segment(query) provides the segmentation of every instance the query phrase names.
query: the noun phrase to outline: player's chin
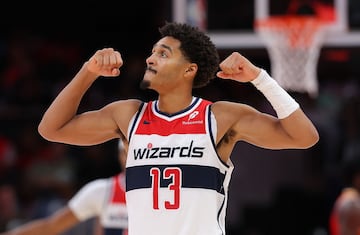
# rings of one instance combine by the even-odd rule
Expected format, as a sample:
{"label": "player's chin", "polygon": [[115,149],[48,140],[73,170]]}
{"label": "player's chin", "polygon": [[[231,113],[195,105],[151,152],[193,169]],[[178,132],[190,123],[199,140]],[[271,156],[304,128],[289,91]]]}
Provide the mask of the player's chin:
{"label": "player's chin", "polygon": [[151,84],[150,81],[144,78],[140,83],[140,88],[144,90],[149,89]]}

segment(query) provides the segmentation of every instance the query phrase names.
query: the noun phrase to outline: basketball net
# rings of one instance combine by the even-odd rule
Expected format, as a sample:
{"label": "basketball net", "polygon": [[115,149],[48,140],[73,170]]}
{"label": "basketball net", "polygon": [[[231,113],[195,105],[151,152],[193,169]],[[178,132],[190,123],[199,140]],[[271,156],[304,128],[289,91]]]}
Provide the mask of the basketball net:
{"label": "basketball net", "polygon": [[322,44],[323,44],[327,23],[314,16],[294,15],[285,15],[283,16],[273,16],[266,19],[257,21],[255,25],[255,30],[264,41],[271,61],[271,75],[285,90],[303,93],[307,93],[313,97],[317,97],[318,91],[317,66]]}

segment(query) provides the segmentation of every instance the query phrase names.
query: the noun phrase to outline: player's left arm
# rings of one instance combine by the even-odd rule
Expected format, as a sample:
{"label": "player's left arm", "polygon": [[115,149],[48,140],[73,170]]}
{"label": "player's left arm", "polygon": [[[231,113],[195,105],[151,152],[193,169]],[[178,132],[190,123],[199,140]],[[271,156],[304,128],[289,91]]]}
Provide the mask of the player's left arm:
{"label": "player's left arm", "polygon": [[308,148],[314,145],[318,140],[318,134],[316,129],[309,119],[300,108],[297,109],[288,116],[286,118],[280,119],[269,114],[263,113],[250,106],[243,104],[222,101],[213,104],[213,110],[218,121],[218,141],[226,139],[228,144],[234,144],[238,141],[245,141],[260,147],[271,149],[288,149],[292,148],[301,149]]}
{"label": "player's left arm", "polygon": [[219,130],[218,140],[226,137],[230,145],[236,143],[236,141],[243,140],[261,147],[273,149],[296,148],[308,148],[316,144],[319,138],[318,132],[309,118],[305,115],[300,106],[284,89],[280,87],[274,79],[270,77],[266,71],[254,65],[246,58],[239,53],[235,52],[222,61],[219,68],[222,70],[217,73],[218,77],[224,79],[231,79],[240,82],[251,82],[267,99],[277,113],[277,117],[264,113],[262,113],[247,105],[228,102],[218,102],[213,105],[213,110],[216,114],[218,120]]}

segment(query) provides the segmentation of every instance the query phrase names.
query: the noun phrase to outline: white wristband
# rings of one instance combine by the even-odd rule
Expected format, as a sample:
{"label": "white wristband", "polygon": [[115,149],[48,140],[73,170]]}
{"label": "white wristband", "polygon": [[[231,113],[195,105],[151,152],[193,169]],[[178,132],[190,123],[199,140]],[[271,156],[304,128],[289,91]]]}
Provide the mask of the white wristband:
{"label": "white wristband", "polygon": [[251,82],[258,90],[262,92],[265,97],[270,103],[274,109],[277,114],[278,118],[281,119],[288,117],[292,113],[299,108],[299,104],[281,87],[278,84],[263,68],[257,78],[251,81]]}

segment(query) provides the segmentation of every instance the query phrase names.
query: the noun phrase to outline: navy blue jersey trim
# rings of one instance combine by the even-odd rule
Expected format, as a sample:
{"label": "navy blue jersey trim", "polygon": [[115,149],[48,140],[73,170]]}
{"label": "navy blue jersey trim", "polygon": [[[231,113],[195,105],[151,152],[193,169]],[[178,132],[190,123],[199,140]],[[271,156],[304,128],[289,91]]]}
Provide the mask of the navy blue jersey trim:
{"label": "navy blue jersey trim", "polygon": [[145,103],[143,101],[140,105],[136,114],[136,116],[133,123],[132,124],[131,129],[129,134],[129,138],[128,136],[129,139],[128,142],[130,142],[130,140],[133,134],[134,130],[135,127],[140,114]]}
{"label": "navy blue jersey trim", "polygon": [[220,224],[221,224],[220,217],[221,211],[223,210],[225,203],[226,198],[224,197],[222,204],[219,211],[218,210],[217,219],[219,227],[222,231],[222,234],[226,234],[225,233],[221,227]]}
{"label": "navy blue jersey trim", "polygon": [[104,228],[104,235],[122,235],[123,233],[123,229],[117,228]]}
{"label": "navy blue jersey trim", "polygon": [[158,109],[158,104],[157,106],[158,100],[155,101],[155,111],[160,114],[168,117],[173,117],[182,113],[186,112],[191,109],[199,102],[200,98],[198,97],[196,97],[195,101],[189,106],[186,108],[178,112],[171,114],[166,113],[162,112]]}
{"label": "navy blue jersey trim", "polygon": [[[147,165],[143,166],[128,167],[126,171],[126,191],[130,191],[135,189],[148,188],[152,188],[152,180],[150,174],[150,168],[158,168],[162,173],[164,169],[169,167],[174,168],[180,168],[182,175],[182,188],[200,188],[214,190],[221,194],[225,194],[223,185],[225,177],[225,174],[221,173],[218,168],[206,166],[190,165]],[[172,179],[164,179],[164,177],[160,176],[160,187],[168,187],[169,183],[171,183]]]}
{"label": "navy blue jersey trim", "polygon": [[216,137],[213,136],[212,128],[211,115],[211,106],[212,108],[211,104],[209,107],[207,116],[208,120],[209,135],[210,135],[211,142],[213,146],[213,148],[214,148],[218,158],[221,162],[223,164],[228,168],[230,167],[227,163],[223,161],[217,153],[216,143],[215,140],[216,142]]}
{"label": "navy blue jersey trim", "polygon": [[212,144],[215,150],[216,150],[215,136],[214,138],[212,130],[211,114],[211,105],[209,105],[207,116],[208,122],[209,133]]}

